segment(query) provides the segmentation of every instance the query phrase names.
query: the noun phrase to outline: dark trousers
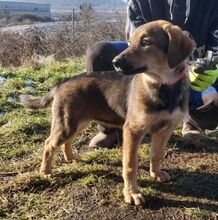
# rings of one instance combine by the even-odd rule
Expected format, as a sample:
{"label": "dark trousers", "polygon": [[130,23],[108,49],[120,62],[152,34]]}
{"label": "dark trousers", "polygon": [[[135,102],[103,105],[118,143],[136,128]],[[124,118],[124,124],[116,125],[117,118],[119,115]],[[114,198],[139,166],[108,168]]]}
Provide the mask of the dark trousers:
{"label": "dark trousers", "polygon": [[[191,92],[189,111],[189,115],[183,120],[190,129],[199,130],[203,130],[207,129],[211,130],[215,129],[218,125],[218,93],[214,93],[205,95],[205,98],[201,100],[202,104],[203,105],[198,108],[197,109],[193,101],[196,97],[196,95],[199,95],[199,99],[201,94],[197,94]],[[119,42],[113,41],[115,42],[97,42],[87,50],[86,59],[86,69],[88,72],[93,71],[108,71],[115,70],[112,64],[113,58],[128,47],[128,44],[125,42]],[[99,126],[99,130],[105,134],[109,134],[115,132],[121,133],[120,129],[114,129],[106,128],[100,125]],[[218,87],[218,80],[216,85]]]}
{"label": "dark trousers", "polygon": [[[99,42],[97,43],[96,43],[87,50],[86,59],[86,70],[87,72],[96,71],[111,71],[115,70],[114,66],[112,65],[112,61],[116,55],[117,55],[128,47],[127,43],[125,42]],[[117,129],[105,127],[99,124],[98,127],[99,131],[104,133],[105,134],[111,134],[115,132],[117,133],[118,140],[121,144],[122,138],[122,131],[121,129]]]}

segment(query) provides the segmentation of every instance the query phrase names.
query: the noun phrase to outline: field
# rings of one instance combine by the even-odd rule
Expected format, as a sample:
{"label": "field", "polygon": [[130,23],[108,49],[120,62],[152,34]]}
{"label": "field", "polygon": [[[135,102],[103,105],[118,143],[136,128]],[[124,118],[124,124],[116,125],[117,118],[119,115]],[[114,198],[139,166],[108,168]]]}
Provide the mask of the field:
{"label": "field", "polygon": [[37,96],[44,95],[58,81],[64,78],[69,77],[84,70],[84,62],[82,58],[72,61],[49,64],[35,68],[19,68],[12,70],[0,68],[0,203],[0,219],[125,219],[130,220],[137,219],[218,219],[218,130],[208,132],[208,139],[194,140],[190,143],[182,139],[180,127],[175,131],[168,145],[163,162],[163,167],[172,175],[172,180],[167,183],[158,183],[149,177],[149,147],[150,139],[148,135],[146,143],[141,144],[139,163],[139,187],[146,197],[146,202],[143,208],[125,204],[123,200],[122,190],[123,184],[122,176],[121,147],[110,149],[90,149],[87,144],[97,131],[94,123],[74,139],[72,148],[75,153],[75,161],[71,163],[66,163],[61,152],[55,158],[52,178],[48,179],[41,178],[38,173],[42,153],[43,143],[49,132],[51,116],[49,108],[45,110],[27,110],[20,105],[18,97],[22,92]]}

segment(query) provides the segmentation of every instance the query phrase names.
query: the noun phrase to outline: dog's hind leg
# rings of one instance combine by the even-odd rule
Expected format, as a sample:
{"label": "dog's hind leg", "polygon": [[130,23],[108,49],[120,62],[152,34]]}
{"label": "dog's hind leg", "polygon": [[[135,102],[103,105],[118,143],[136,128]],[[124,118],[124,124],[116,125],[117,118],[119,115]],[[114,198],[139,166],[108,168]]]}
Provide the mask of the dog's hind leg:
{"label": "dog's hind leg", "polygon": [[51,167],[52,159],[56,149],[55,146],[52,145],[51,140],[51,136],[47,138],[44,145],[42,160],[40,170],[40,174],[44,176],[49,176],[51,173]]}
{"label": "dog's hind leg", "polygon": [[161,161],[163,157],[165,149],[165,148],[172,133],[172,130],[168,130],[168,131],[153,133],[152,136],[151,146],[150,159],[150,175],[154,178],[161,182],[168,181],[170,180],[170,176],[169,175],[166,171],[162,171],[160,168]]}
{"label": "dog's hind leg", "polygon": [[[71,145],[72,139],[73,137],[71,137],[68,141],[63,144],[62,145],[61,147],[63,152],[65,161],[68,162],[72,161],[73,159],[77,158],[77,159],[79,158],[77,154],[76,158],[75,155],[73,155]],[[79,132],[87,127],[89,123],[89,120],[83,120],[81,118],[83,117],[78,117],[82,120],[80,121],[78,124],[75,120],[71,119],[71,121],[74,121],[73,126],[77,128],[73,129],[73,136],[74,136],[75,133],[79,133]]]}
{"label": "dog's hind leg", "polygon": [[72,152],[71,145],[72,139],[69,140],[65,143],[61,145],[62,150],[64,155],[64,158],[66,162],[69,162],[73,160],[74,156]]}
{"label": "dog's hind leg", "polygon": [[54,155],[56,150],[63,145],[64,147],[64,151],[65,159],[70,160],[71,157],[72,159],[72,153],[70,147],[70,141],[72,137],[76,132],[76,128],[77,128],[76,124],[73,125],[68,123],[66,123],[70,121],[66,120],[54,119],[52,123],[52,126],[50,136],[46,139],[43,152],[42,161],[40,170],[40,174],[47,176],[51,174],[51,169],[52,159]]}

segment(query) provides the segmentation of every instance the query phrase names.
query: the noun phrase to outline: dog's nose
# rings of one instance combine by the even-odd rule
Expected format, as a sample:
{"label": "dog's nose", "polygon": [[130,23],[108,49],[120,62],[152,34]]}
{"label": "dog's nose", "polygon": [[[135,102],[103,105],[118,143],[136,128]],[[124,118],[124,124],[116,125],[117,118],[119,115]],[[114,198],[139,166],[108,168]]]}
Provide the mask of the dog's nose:
{"label": "dog's nose", "polygon": [[124,67],[126,64],[126,59],[124,58],[114,58],[112,62],[114,66],[115,67],[119,68],[120,67]]}

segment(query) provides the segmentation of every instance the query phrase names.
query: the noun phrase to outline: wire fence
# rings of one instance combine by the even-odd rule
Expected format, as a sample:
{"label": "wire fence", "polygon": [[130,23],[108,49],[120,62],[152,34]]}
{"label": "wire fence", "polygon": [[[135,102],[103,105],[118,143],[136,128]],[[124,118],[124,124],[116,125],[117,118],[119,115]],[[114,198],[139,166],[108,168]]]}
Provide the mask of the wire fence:
{"label": "wire fence", "polygon": [[72,16],[72,21],[62,22],[54,28],[47,28],[35,25],[34,27],[24,32],[6,32],[0,33],[0,65],[6,67],[14,66],[15,67],[23,65],[32,64],[32,62],[36,62],[36,57],[46,57],[53,56],[54,60],[65,60],[84,55],[88,47],[97,41],[120,40],[125,40],[125,17],[121,14],[117,13],[109,19],[106,17],[97,17],[95,12],[90,5],[83,5],[77,13],[74,12]]}

